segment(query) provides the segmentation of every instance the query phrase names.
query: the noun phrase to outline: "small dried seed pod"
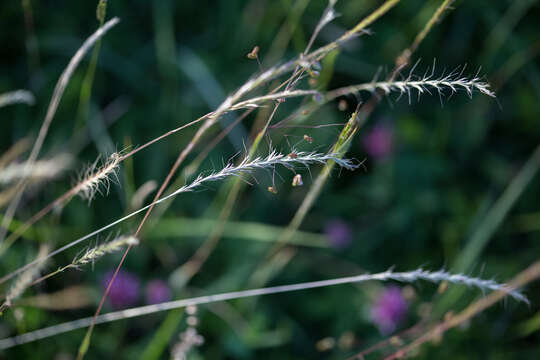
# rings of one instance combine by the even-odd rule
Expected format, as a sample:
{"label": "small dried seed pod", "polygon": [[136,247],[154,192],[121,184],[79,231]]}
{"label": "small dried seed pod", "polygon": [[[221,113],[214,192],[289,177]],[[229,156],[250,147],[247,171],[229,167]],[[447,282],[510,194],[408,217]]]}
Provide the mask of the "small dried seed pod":
{"label": "small dried seed pod", "polygon": [[259,47],[257,46],[255,46],[250,53],[247,54],[248,59],[257,59],[258,57]]}
{"label": "small dried seed pod", "polygon": [[303,184],[303,182],[301,174],[296,174],[293,178],[292,182],[292,186],[295,187],[304,185]]}
{"label": "small dried seed pod", "polygon": [[304,134],[303,139],[309,143],[311,144],[313,142],[313,138],[310,136],[306,134]]}
{"label": "small dried seed pod", "polygon": [[348,106],[346,101],[343,99],[341,99],[338,104],[338,108],[340,111],[344,111],[347,110]]}
{"label": "small dried seed pod", "polygon": [[295,153],[293,152],[289,154],[288,157],[294,159],[298,158],[298,155]]}

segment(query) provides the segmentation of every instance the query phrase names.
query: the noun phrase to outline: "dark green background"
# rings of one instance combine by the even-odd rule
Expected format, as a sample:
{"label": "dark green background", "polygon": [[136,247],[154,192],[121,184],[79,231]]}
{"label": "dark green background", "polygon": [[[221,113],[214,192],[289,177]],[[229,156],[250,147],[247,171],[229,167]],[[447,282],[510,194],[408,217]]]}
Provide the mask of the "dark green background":
{"label": "dark green background", "polygon": [[[465,245],[497,199],[539,143],[540,71],[535,55],[540,49],[538,21],[540,8],[535,1],[484,1],[458,1],[422,44],[413,60],[420,59],[419,75],[437,59],[436,74],[467,64],[472,75],[482,66],[481,72],[497,91],[497,100],[476,93],[471,100],[463,92],[444,98],[442,107],[438,96],[396,100],[397,94],[382,102],[353,142],[349,156],[366,160],[367,171],[335,172],[300,229],[322,233],[326,221],[339,217],[354,229],[354,243],[344,251],[301,247],[297,257],[270,284],[282,284],[384,270],[392,266],[400,272],[423,266],[429,269],[449,268],[462,254]],[[258,70],[257,64],[244,56],[257,44],[265,67],[294,57],[304,48],[327,2],[320,0],[309,0],[283,56],[276,60],[265,57],[277,32],[301,1],[274,0],[172,1],[114,1],[109,1],[107,17],[118,16],[122,22],[104,36],[92,94],[89,131],[93,138],[77,156],[77,169],[101,153],[142,143],[210,111]],[[379,284],[344,286],[264,297],[252,302],[232,302],[234,308],[202,307],[200,332],[206,339],[198,354],[202,358],[288,359],[307,358],[342,359],[385,338],[369,320],[369,307],[380,289]],[[96,29],[95,1],[32,1],[40,63],[34,63],[25,48],[24,18],[20,1],[3,1],[0,7],[0,93],[22,87],[33,91],[37,100],[35,107],[15,106],[1,108],[0,152],[4,152],[21,137],[37,134],[58,77],[81,43]],[[462,328],[449,331],[439,344],[423,346],[418,358],[458,359],[463,358],[519,359],[540,357],[538,325],[526,327],[527,320],[539,315],[540,288],[533,283],[525,290],[533,305],[529,307],[511,300],[487,310]],[[134,155],[131,169],[121,168],[121,186],[113,185],[109,197],[99,197],[90,205],[76,198],[59,215],[51,215],[38,224],[48,228],[37,235],[42,242],[54,239],[55,248],[114,220],[126,211],[126,203],[136,187],[151,179],[161,182],[179,153],[195,133],[192,127]],[[400,51],[410,44],[440,1],[404,1],[370,27],[374,34],[349,42],[337,58],[329,88],[370,81],[380,66],[386,75]],[[540,247],[539,181],[534,179],[468,272],[504,282],[537,259]],[[226,237],[190,285],[190,291],[176,293],[177,297],[242,289],[268,244]],[[306,172],[304,189],[289,189],[289,173],[280,169],[284,182],[277,178],[280,193],[276,196],[266,191],[272,177],[262,171],[256,174],[260,184],[247,188],[237,203],[231,219],[285,226],[296,211],[312,181]],[[123,268],[138,275],[143,283],[154,278],[165,278],[194,252],[203,238],[151,236],[160,231],[158,222],[139,247],[133,250]],[[139,358],[165,315],[161,314],[97,326],[88,358]],[[67,149],[74,132],[85,127],[77,118],[79,91],[91,56],[87,56],[70,81],[41,153],[48,156]],[[58,352],[74,354],[85,332],[80,330],[6,351],[0,357],[25,359],[54,358]],[[79,283],[96,289],[94,303],[100,298],[100,277],[118,262],[119,255],[106,257],[82,272],[70,271],[46,282],[36,291],[51,292]],[[177,198],[163,217],[216,217],[220,200],[210,209],[221,185],[216,184],[205,190]],[[340,0],[336,9],[343,15],[328,26],[316,41],[317,47],[336,38],[382,2]],[[377,162],[367,156],[360,140],[376,123],[390,124],[395,132],[395,150],[387,161]],[[283,134],[296,142],[306,131],[317,140],[311,149],[327,150],[336,138],[341,127],[310,129],[284,129],[270,133],[274,146],[285,152],[290,150]],[[27,308],[20,329],[29,330],[92,314],[96,305],[80,310],[53,312]],[[17,218],[26,219],[69,187],[76,171],[41,188],[25,202]],[[202,169],[215,169],[238,152],[234,145],[249,141],[241,135],[252,130],[253,115],[211,153]],[[419,282],[403,329],[418,322],[421,305],[434,299],[436,286]],[[2,273],[14,269],[34,253],[36,246],[27,239],[19,241],[1,261]],[[341,113],[334,102],[325,106],[308,120],[314,124],[344,123],[358,100],[350,96],[349,109]],[[338,338],[346,331],[354,332],[357,343],[349,350],[316,351],[315,342],[329,336]],[[101,134],[102,112],[112,103],[121,105],[126,112]],[[194,65],[186,60],[188,53],[196,57],[222,90],[205,85]],[[482,294],[472,289],[450,308],[457,312]],[[8,312],[0,324],[1,337],[14,332],[15,318]],[[301,102],[291,99],[280,108],[275,121],[285,119]],[[222,311],[238,316],[242,331],[235,331],[223,318]],[[68,263],[81,247],[56,258],[50,268]],[[124,232],[134,231],[137,219],[120,226]],[[203,142],[207,144],[220,129],[215,128]],[[162,252],[174,253],[164,262]],[[523,215],[534,215],[524,223]]]}

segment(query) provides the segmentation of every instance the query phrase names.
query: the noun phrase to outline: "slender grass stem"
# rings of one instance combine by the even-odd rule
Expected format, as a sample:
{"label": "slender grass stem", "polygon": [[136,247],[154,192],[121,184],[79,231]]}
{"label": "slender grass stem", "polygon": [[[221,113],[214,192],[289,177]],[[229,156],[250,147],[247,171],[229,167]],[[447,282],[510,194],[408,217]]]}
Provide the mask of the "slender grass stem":
{"label": "slender grass stem", "polygon": [[[44,120],[41,127],[37,138],[27,162],[27,166],[31,166],[36,160],[38,156],[61,99],[66,88],[73,73],[78,66],[84,56],[93,45],[114,26],[119,23],[119,19],[115,17],[107,22],[85,41],[72,58],[57,82]],[[9,225],[18,206],[25,188],[28,183],[27,179],[22,179],[17,185],[17,193],[8,206],[0,227],[0,244],[3,242]]]}
{"label": "slender grass stem", "polygon": [[[270,287],[224,293],[179,300],[144,306],[104,314],[96,317],[94,323],[99,324],[137,317],[190,306],[267,295],[327,287],[331,286],[372,281],[395,281],[407,283],[413,283],[420,280],[436,283],[444,281],[477,288],[483,291],[496,291],[499,296],[511,296],[522,302],[528,301],[516,288],[521,287],[514,284],[499,284],[491,280],[485,280],[478,278],[470,277],[460,274],[451,274],[445,271],[432,272],[421,269],[408,272],[394,272],[390,270],[381,273],[360,275],[317,281]],[[7,349],[15,346],[50,337],[78,329],[88,327],[93,321],[94,317],[88,317],[41,329],[13,337],[0,340],[0,350]]]}

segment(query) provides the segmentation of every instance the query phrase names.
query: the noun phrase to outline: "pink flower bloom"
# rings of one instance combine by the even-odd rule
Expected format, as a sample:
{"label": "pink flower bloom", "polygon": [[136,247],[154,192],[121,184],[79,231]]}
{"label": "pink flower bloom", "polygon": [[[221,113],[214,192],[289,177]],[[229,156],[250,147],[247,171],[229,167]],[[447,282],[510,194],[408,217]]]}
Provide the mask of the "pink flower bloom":
{"label": "pink flower bloom", "polygon": [[145,294],[147,304],[155,304],[165,302],[171,300],[172,296],[172,293],[166,282],[159,280],[152,280],[147,284]]}
{"label": "pink flower bloom", "polygon": [[[108,299],[114,308],[125,308],[134,305],[137,301],[139,294],[140,282],[136,276],[128,272],[120,270],[112,286],[108,295]],[[111,270],[105,276],[103,280],[103,288],[106,289],[115,271]]]}
{"label": "pink flower bloom", "polygon": [[349,225],[343,221],[335,219],[337,220],[332,220],[326,223],[324,231],[331,246],[337,249],[342,249],[346,247],[351,243],[353,235],[352,231]]}
{"label": "pink flower bloom", "polygon": [[364,137],[362,142],[367,153],[376,160],[382,160],[388,157],[392,153],[394,144],[393,139],[393,130],[389,126],[380,124],[377,125]]}
{"label": "pink flower bloom", "polygon": [[405,316],[407,312],[407,303],[403,296],[400,287],[392,286],[386,288],[381,294],[373,306],[372,305],[371,314],[372,320],[379,329],[382,334],[388,334],[393,332],[399,323]]}

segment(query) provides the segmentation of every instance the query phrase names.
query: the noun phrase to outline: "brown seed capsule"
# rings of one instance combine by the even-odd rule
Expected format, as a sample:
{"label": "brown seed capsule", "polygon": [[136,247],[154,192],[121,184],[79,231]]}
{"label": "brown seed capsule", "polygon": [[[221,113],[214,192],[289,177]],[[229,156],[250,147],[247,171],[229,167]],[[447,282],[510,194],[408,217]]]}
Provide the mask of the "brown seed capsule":
{"label": "brown seed capsule", "polygon": [[306,134],[304,134],[303,139],[308,142],[311,143],[313,142],[313,138],[309,136]]}
{"label": "brown seed capsule", "polygon": [[448,282],[444,281],[439,285],[438,292],[439,294],[443,294],[448,288]]}
{"label": "brown seed capsule", "polygon": [[247,54],[247,57],[250,59],[257,59],[258,57],[259,47],[257,46],[255,46],[250,53]]}
{"label": "brown seed capsule", "polygon": [[295,159],[299,156],[297,154],[293,152],[294,153],[291,153],[287,156],[290,158]]}
{"label": "brown seed capsule", "polygon": [[296,174],[293,178],[292,182],[292,186],[294,187],[298,186],[302,186],[303,184],[303,182],[301,174]]}
{"label": "brown seed capsule", "polygon": [[278,193],[277,189],[273,186],[269,186],[268,189],[268,191],[274,194],[277,194]]}
{"label": "brown seed capsule", "polygon": [[346,101],[343,99],[341,99],[338,104],[338,108],[340,111],[344,111],[347,110],[348,106]]}
{"label": "brown seed capsule", "polygon": [[303,110],[301,114],[304,116],[308,115],[309,113],[309,111],[307,110]]}

